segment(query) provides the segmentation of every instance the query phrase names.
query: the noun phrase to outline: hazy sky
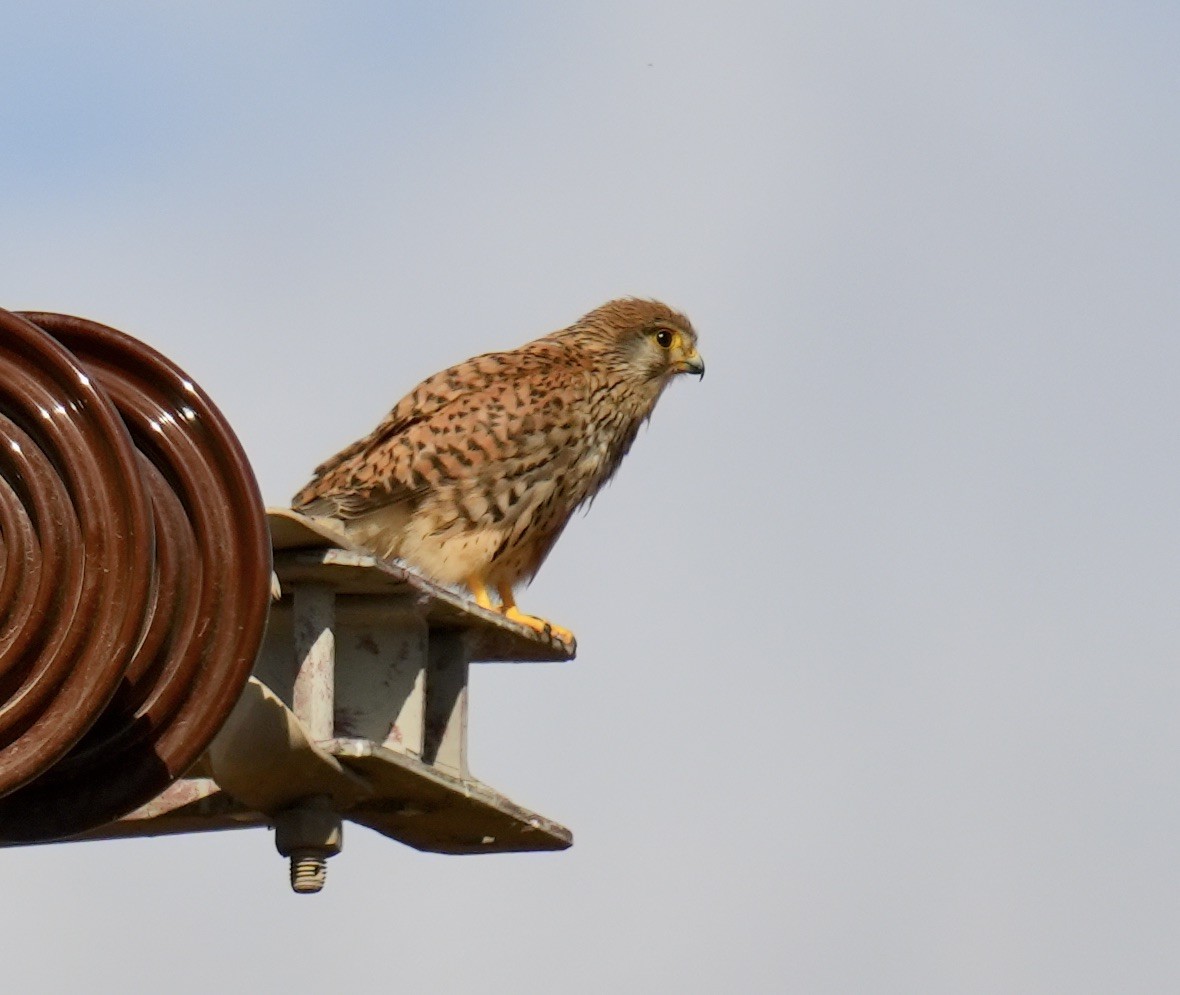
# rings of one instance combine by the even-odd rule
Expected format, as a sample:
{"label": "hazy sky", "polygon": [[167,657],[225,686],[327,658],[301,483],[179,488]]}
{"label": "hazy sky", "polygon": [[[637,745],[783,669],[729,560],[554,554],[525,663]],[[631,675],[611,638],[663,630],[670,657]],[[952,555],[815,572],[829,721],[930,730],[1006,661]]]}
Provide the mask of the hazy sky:
{"label": "hazy sky", "polygon": [[574,830],[575,848],[560,854],[455,858],[420,854],[353,826],[318,898],[296,897],[264,831],[0,852],[4,989],[18,992],[956,993],[1157,992],[1180,990],[1180,806],[1175,768],[1180,751],[1180,473],[1175,456],[1180,329],[1180,11],[1169,3],[779,3],[399,3],[7,4],[0,19],[0,307],[68,311],[116,325],[165,351],[203,384],[239,431],[270,503],[284,503],[318,461],[371,426],[419,378],[474,353],[523,343],[622,293],[661,297],[693,317],[710,375],[673,385],[609,491],[570,529],[521,603],[575,629],[581,653],[571,666],[482,666],[473,677],[471,764],[478,777]]}

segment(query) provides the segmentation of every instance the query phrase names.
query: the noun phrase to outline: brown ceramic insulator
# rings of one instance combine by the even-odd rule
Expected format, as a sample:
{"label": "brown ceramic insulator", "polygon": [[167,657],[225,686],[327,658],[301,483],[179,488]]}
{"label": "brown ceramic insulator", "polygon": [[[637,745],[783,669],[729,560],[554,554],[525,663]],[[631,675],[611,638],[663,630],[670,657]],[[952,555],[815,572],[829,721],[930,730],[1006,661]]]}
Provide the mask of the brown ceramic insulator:
{"label": "brown ceramic insulator", "polygon": [[261,643],[268,609],[271,562],[269,536],[262,501],[251,469],[228,423],[200,388],[170,361],[128,335],[84,319],[38,313],[23,315],[63,344],[107,393],[124,420],[140,456],[142,478],[152,506],[156,532],[156,569],[151,601],[143,618],[142,640],[109,706],[88,734],[51,772],[0,802],[0,840],[57,839],[100,825],[151,799],[185,771],[203,753],[239,697]]}
{"label": "brown ceramic insulator", "polygon": [[69,352],[41,330],[17,316],[0,310],[0,731],[0,795],[7,796],[54,765],[82,737],[110,701],[138,643],[152,575],[152,524],[131,439],[110,400]]}

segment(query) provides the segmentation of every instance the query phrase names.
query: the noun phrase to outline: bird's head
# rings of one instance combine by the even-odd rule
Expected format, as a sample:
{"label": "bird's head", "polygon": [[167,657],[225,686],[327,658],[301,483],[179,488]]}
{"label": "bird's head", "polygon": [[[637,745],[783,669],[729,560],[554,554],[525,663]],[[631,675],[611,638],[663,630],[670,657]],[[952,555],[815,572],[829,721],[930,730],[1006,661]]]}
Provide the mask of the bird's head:
{"label": "bird's head", "polygon": [[615,369],[631,378],[658,383],[661,387],[677,373],[691,373],[703,378],[706,366],[697,348],[697,335],[688,318],[657,301],[626,298],[610,301],[586,315],[567,332],[576,334]]}

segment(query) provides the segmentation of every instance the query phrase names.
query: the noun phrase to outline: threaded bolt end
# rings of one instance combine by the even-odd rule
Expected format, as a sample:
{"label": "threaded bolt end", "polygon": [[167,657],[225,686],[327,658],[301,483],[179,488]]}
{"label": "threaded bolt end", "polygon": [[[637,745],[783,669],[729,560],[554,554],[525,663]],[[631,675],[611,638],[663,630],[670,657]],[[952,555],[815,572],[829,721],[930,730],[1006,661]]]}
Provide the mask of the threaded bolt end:
{"label": "threaded bolt end", "polygon": [[320,892],[325,885],[327,864],[325,857],[316,854],[299,853],[290,855],[290,879],[292,890],[300,894],[311,894]]}

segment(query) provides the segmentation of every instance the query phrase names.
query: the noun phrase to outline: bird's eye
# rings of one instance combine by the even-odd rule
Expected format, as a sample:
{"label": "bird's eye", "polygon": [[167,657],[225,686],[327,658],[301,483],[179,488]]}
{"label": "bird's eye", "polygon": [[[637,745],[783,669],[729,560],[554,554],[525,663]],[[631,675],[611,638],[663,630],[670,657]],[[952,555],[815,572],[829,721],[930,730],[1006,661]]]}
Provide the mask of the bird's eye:
{"label": "bird's eye", "polygon": [[667,329],[660,329],[655,333],[655,338],[660,347],[667,349],[671,347],[674,337],[672,332]]}

